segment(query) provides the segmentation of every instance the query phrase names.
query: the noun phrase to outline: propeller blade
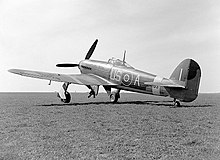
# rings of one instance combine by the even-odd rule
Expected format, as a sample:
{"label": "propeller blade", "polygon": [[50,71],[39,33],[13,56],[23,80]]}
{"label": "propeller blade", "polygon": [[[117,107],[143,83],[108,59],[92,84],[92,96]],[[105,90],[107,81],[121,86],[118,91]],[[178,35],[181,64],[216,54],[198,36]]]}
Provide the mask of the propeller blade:
{"label": "propeller blade", "polygon": [[96,39],[92,46],[90,48],[85,58],[85,59],[89,59],[92,55],[98,42],[98,39]]}
{"label": "propeller blade", "polygon": [[64,63],[62,64],[58,64],[55,66],[60,67],[76,67],[80,65],[78,64],[74,64],[68,63]]}

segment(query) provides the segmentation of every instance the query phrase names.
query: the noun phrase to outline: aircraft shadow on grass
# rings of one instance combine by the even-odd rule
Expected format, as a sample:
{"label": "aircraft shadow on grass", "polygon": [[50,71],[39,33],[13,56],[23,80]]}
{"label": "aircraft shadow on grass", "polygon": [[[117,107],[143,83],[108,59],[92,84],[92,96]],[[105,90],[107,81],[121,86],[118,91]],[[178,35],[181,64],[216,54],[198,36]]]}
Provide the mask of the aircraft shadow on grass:
{"label": "aircraft shadow on grass", "polygon": [[191,108],[198,107],[211,107],[214,105],[210,104],[206,104],[202,105],[204,104],[198,105],[181,105],[181,107],[173,107],[173,101],[126,101],[122,102],[118,102],[116,103],[108,102],[93,102],[71,103],[65,104],[61,103],[57,104],[48,104],[36,105],[39,106],[74,106],[81,105],[79,106],[89,105],[93,105],[91,104],[98,105],[104,105],[102,104],[107,105],[109,104],[114,105],[121,105],[119,104],[124,105],[129,104],[140,105],[144,105],[161,106],[167,106],[173,108],[188,108],[193,107]]}

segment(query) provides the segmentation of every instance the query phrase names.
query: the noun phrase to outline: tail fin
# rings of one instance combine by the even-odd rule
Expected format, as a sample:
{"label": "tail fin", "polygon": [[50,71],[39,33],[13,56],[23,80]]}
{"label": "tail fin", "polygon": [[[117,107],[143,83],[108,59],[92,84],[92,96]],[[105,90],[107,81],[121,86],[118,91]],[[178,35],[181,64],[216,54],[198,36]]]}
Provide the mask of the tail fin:
{"label": "tail fin", "polygon": [[200,67],[197,62],[191,59],[185,59],[177,66],[173,72],[170,77],[171,80],[178,84],[185,86],[185,89],[181,89],[183,90],[173,88],[168,91],[171,97],[181,100],[181,101],[190,102],[194,100],[195,100],[198,95],[199,86],[200,82],[201,75],[201,71]]}

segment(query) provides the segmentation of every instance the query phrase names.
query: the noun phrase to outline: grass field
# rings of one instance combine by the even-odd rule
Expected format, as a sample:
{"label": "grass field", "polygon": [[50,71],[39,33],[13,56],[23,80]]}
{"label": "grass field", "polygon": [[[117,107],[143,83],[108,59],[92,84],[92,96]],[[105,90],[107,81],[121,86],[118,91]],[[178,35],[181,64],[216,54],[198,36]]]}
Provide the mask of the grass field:
{"label": "grass field", "polygon": [[172,108],[172,99],[136,94],[122,94],[118,104],[111,104],[106,94],[99,94],[96,99],[87,99],[87,94],[72,93],[72,100],[70,104],[63,104],[56,97],[55,93],[0,93],[0,159],[10,160],[25,159],[121,159],[178,160],[216,160],[220,159],[220,94],[200,94],[196,101],[189,103],[182,103],[182,107],[178,108]]}

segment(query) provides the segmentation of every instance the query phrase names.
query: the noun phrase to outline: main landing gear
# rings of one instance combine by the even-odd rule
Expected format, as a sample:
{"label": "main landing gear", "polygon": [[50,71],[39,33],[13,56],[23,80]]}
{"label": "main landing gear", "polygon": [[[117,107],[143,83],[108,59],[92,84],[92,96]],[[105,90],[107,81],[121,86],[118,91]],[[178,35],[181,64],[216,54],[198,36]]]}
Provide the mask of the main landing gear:
{"label": "main landing gear", "polygon": [[176,107],[181,107],[180,102],[178,100],[177,101],[175,97],[174,99],[173,103],[174,102],[173,106]]}
{"label": "main landing gear", "polygon": [[57,97],[59,97],[60,98],[62,102],[67,103],[69,103],[71,100],[71,96],[69,92],[67,90],[70,83],[64,83],[62,86],[61,90],[58,92]]}
{"label": "main landing gear", "polygon": [[97,85],[91,85],[93,86],[89,85],[86,85],[90,90],[88,97],[89,99],[92,95],[94,99],[98,94],[99,88],[99,86]]}
{"label": "main landing gear", "polygon": [[119,94],[120,90],[117,90],[113,92],[110,94],[110,101],[114,103],[116,103],[120,97],[120,92]]}
{"label": "main landing gear", "polygon": [[66,98],[64,99],[61,98],[61,101],[65,103],[69,103],[71,101],[71,97],[70,93],[66,91],[65,93],[64,93]]}
{"label": "main landing gear", "polygon": [[88,97],[89,99],[92,95],[94,99],[96,96],[95,92],[93,91],[95,90],[91,90],[89,93]]}

